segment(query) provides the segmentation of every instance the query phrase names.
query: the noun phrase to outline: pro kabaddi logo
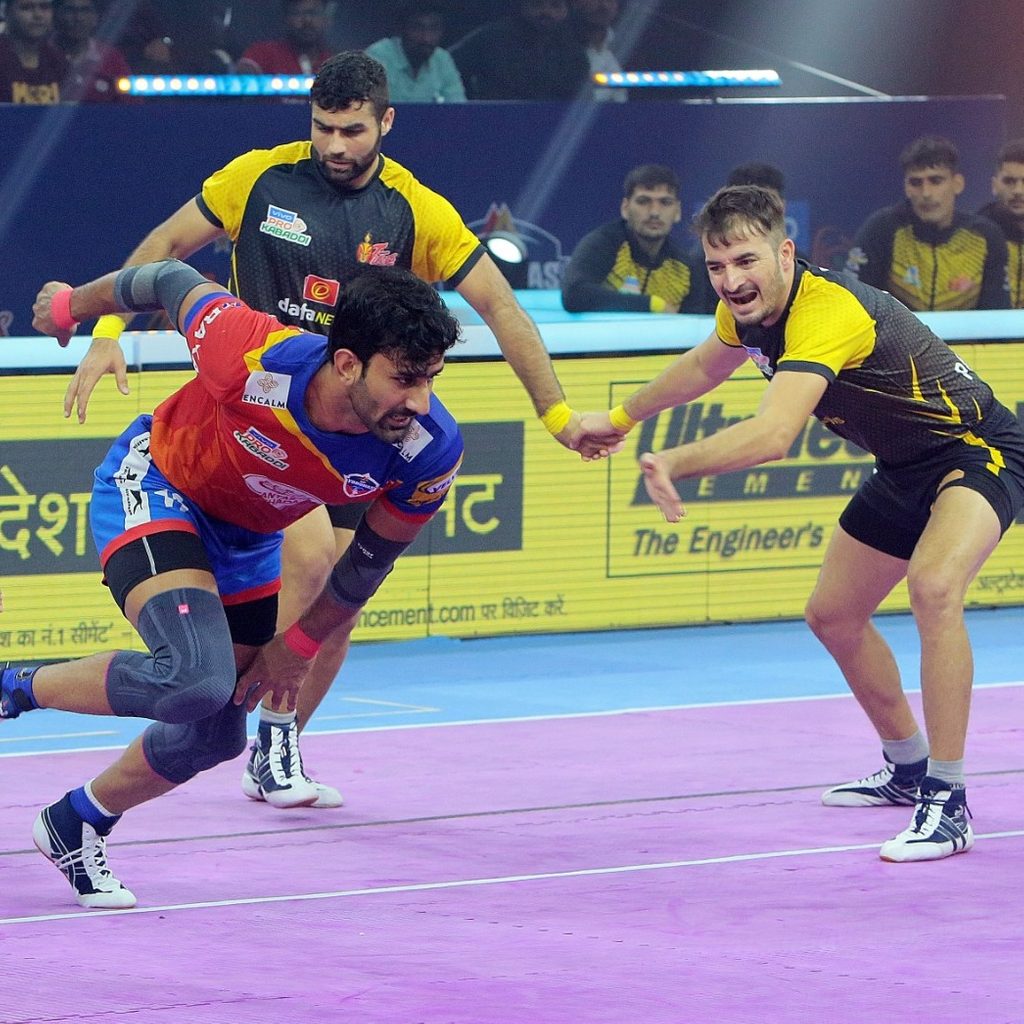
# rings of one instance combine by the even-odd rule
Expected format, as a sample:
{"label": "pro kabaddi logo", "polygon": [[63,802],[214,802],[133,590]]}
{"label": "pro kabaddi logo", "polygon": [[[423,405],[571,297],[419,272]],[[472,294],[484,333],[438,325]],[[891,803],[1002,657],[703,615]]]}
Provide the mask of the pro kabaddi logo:
{"label": "pro kabaddi logo", "polygon": [[266,218],[259,226],[260,232],[303,246],[309,246],[311,238],[307,231],[307,224],[294,212],[270,204],[268,208]]}
{"label": "pro kabaddi logo", "polygon": [[303,299],[309,301],[333,307],[337,305],[340,292],[340,281],[324,278],[314,274],[310,274],[305,277],[302,295]]}
{"label": "pro kabaddi logo", "polygon": [[244,432],[237,430],[233,431],[234,438],[240,445],[256,457],[280,470],[288,469],[287,453],[277,442],[263,434],[251,425]]}

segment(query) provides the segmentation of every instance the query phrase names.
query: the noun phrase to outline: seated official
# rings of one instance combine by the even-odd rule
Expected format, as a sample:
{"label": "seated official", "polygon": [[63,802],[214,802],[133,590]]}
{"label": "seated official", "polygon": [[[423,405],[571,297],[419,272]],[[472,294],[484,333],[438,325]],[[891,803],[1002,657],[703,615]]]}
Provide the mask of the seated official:
{"label": "seated official", "polygon": [[630,171],[624,182],[620,218],[596,229],[581,239],[566,268],[562,289],[562,305],[569,312],[612,311],[670,313],[686,312],[705,313],[713,310],[702,260],[685,250],[669,236],[681,217],[679,177],[670,168],[659,165],[641,165]]}

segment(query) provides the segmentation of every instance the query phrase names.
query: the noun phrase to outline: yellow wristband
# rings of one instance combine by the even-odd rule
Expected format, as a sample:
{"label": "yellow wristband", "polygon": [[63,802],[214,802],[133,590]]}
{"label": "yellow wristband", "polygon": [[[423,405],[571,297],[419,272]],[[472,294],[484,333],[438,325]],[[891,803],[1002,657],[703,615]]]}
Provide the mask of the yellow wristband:
{"label": "yellow wristband", "polygon": [[665,312],[667,304],[666,300],[656,295],[652,295],[650,298],[650,312],[659,313]]}
{"label": "yellow wristband", "polygon": [[609,419],[612,425],[615,429],[629,431],[639,422],[631,417],[626,411],[622,403],[609,411]]}
{"label": "yellow wristband", "polygon": [[92,333],[93,338],[101,338],[113,340],[118,340],[125,329],[127,325],[127,321],[121,317],[113,314],[109,314],[103,316],[98,319]]}
{"label": "yellow wristband", "polygon": [[558,434],[567,426],[574,412],[563,399],[549,407],[540,418],[546,429],[553,435]]}

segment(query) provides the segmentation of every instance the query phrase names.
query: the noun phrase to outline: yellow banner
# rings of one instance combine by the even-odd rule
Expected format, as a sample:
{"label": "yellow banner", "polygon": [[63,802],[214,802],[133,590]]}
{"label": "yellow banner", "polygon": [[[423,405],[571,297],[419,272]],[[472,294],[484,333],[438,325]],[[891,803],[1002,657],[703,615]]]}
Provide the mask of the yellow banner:
{"label": "yellow banner", "polygon": [[[523,391],[505,363],[452,363],[438,382],[438,391],[462,426],[466,444],[465,465],[444,506],[363,613],[356,640],[392,640],[434,635],[468,637],[800,617],[839,512],[872,464],[867,455],[810,420],[786,459],[771,465],[680,485],[688,516],[669,526],[646,498],[636,463],[638,453],[696,439],[754,412],[766,385],[757,373],[742,371],[715,392],[635,428],[624,452],[602,463],[584,463],[553,441],[533,414]],[[0,571],[7,609],[0,619],[0,657],[40,661],[140,645],[102,584],[87,521],[91,476],[113,437],[139,412],[149,410],[190,375],[184,371],[134,373],[131,398],[120,396],[108,379],[96,390],[85,426],[60,415],[67,376],[0,377],[0,440]],[[576,408],[608,408],[659,371],[671,357],[645,356],[560,360],[556,368]],[[1016,604],[1024,601],[1024,537],[1014,528],[969,589],[968,604],[975,606]],[[1021,344],[957,346],[960,353],[1014,411],[1024,404],[1024,361]],[[907,608],[906,590],[900,587],[883,607],[892,610]]]}

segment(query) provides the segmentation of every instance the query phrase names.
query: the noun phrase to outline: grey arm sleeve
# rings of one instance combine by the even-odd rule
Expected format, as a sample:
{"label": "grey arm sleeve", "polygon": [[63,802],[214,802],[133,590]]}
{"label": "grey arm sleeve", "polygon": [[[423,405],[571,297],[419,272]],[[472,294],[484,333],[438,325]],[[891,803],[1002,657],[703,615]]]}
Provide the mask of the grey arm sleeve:
{"label": "grey arm sleeve", "polygon": [[364,518],[357,528],[352,542],[336,565],[329,579],[328,585],[335,600],[340,604],[351,607],[360,607],[372,597],[392,568],[396,560],[411,542],[392,541],[381,536],[367,525]]}
{"label": "grey arm sleeve", "polygon": [[210,282],[194,268],[176,258],[158,262],[128,267],[119,272],[114,283],[114,298],[120,310],[127,312],[141,312],[165,310],[173,322],[177,322],[178,313],[186,295],[196,286]]}

